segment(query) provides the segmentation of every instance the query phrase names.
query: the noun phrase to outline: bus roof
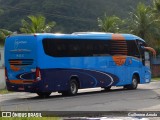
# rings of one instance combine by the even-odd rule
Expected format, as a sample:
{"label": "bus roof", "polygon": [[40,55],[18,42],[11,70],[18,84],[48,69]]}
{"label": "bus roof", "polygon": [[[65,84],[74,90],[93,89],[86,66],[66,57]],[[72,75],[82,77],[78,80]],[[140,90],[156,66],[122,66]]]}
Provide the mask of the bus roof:
{"label": "bus roof", "polygon": [[[99,32],[74,32],[76,33],[69,34],[53,33],[41,33],[29,34],[31,35],[27,34],[22,34],[17,36],[29,36],[27,35],[31,36],[30,35],[38,36],[42,38],[50,38],[65,39],[87,39],[85,38],[90,39],[102,39],[107,40],[118,39],[122,39],[123,37],[123,40],[137,40],[137,39],[142,41],[145,42],[143,39],[135,35],[129,34],[112,33]],[[14,34],[13,36],[15,36]]]}

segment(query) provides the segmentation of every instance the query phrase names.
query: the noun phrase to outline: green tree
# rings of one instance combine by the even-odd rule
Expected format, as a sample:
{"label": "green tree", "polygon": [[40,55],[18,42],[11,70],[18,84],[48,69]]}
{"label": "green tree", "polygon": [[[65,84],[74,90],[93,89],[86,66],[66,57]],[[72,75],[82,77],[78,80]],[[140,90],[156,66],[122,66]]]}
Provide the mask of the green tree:
{"label": "green tree", "polygon": [[0,45],[4,45],[5,38],[10,35],[13,34],[11,31],[4,29],[0,29]]}
{"label": "green tree", "polygon": [[40,15],[35,16],[31,15],[29,16],[28,17],[28,21],[23,19],[21,20],[22,26],[20,29],[21,32],[24,33],[38,33],[51,32],[56,23],[53,21],[54,22],[50,22],[46,24],[46,18],[44,16]]}
{"label": "green tree", "polygon": [[[153,0],[153,7],[151,7],[153,12],[155,15],[155,19],[159,19],[160,21],[160,0]],[[155,47],[154,47],[156,50],[158,55],[159,54],[160,56],[160,37],[158,36]],[[160,27],[160,22],[156,25]]]}
{"label": "green tree", "polygon": [[158,25],[160,21],[160,19],[159,18],[155,18],[155,14],[152,11],[151,7],[144,5],[146,4],[140,3],[137,6],[137,7],[134,11],[129,14],[130,16],[130,17],[127,21],[128,26],[127,29],[128,29],[130,33],[134,34],[146,40],[147,42],[150,46],[154,46],[156,43],[157,38],[159,38],[160,36],[160,26]]}
{"label": "green tree", "polygon": [[153,8],[152,8],[154,13],[158,13],[156,14],[160,13],[160,0],[153,0]]}
{"label": "green tree", "polygon": [[119,17],[115,16],[106,16],[106,13],[102,19],[98,18],[98,25],[101,30],[101,31],[106,32],[119,32],[120,30],[120,26],[122,23],[122,21]]}

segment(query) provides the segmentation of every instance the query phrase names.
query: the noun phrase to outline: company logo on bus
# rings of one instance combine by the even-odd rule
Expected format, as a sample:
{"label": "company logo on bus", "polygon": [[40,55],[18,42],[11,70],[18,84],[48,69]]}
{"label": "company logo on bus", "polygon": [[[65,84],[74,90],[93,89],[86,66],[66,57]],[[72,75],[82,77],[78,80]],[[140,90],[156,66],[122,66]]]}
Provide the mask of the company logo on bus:
{"label": "company logo on bus", "polygon": [[24,41],[16,39],[14,43],[14,48],[17,49],[21,46],[28,43],[26,42],[28,41]]}

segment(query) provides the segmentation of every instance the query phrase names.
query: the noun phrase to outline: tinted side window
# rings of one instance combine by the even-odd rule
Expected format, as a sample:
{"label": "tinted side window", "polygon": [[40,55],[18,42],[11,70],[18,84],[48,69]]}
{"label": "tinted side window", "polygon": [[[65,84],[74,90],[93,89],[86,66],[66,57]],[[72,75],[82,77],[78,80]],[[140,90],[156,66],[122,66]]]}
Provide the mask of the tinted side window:
{"label": "tinted side window", "polygon": [[44,39],[43,41],[43,45],[45,53],[50,56],[59,57],[71,57],[88,56],[95,56],[108,55],[110,54],[109,49],[109,42],[106,40],[86,40],[64,39]]}
{"label": "tinted side window", "polygon": [[137,42],[134,40],[130,41],[132,40],[128,41],[127,42],[128,52],[128,56],[133,56],[139,58],[141,57],[138,47]]}
{"label": "tinted side window", "polygon": [[144,55],[144,50],[145,52],[144,47],[147,46],[145,42],[138,40],[136,41],[140,52],[143,57]]}
{"label": "tinted side window", "polygon": [[111,47],[110,51],[111,55],[127,55],[128,52],[126,40],[111,40],[110,43],[110,49]]}
{"label": "tinted side window", "polygon": [[137,42],[135,40],[123,41],[104,40],[87,40],[63,39],[44,39],[43,41],[43,45],[45,53],[50,56],[57,57],[71,57],[90,56],[97,56],[116,55],[125,55],[132,56],[140,58],[141,57],[139,48],[137,47],[139,46]]}
{"label": "tinted side window", "polygon": [[146,43],[140,40],[137,40],[137,44],[140,52],[143,65],[145,65],[145,51],[144,47],[147,46]]}

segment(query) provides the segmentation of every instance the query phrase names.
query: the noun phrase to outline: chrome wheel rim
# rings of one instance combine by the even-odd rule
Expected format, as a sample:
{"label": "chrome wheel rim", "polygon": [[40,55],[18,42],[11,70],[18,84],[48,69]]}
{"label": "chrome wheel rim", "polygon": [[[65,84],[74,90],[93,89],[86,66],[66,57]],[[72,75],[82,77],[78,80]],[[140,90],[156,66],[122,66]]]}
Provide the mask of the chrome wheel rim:
{"label": "chrome wheel rim", "polygon": [[134,77],[132,82],[135,89],[137,86],[137,82],[136,77],[135,79]]}
{"label": "chrome wheel rim", "polygon": [[77,88],[76,90],[76,84],[75,83],[71,83],[71,91],[73,94],[76,93]]}

